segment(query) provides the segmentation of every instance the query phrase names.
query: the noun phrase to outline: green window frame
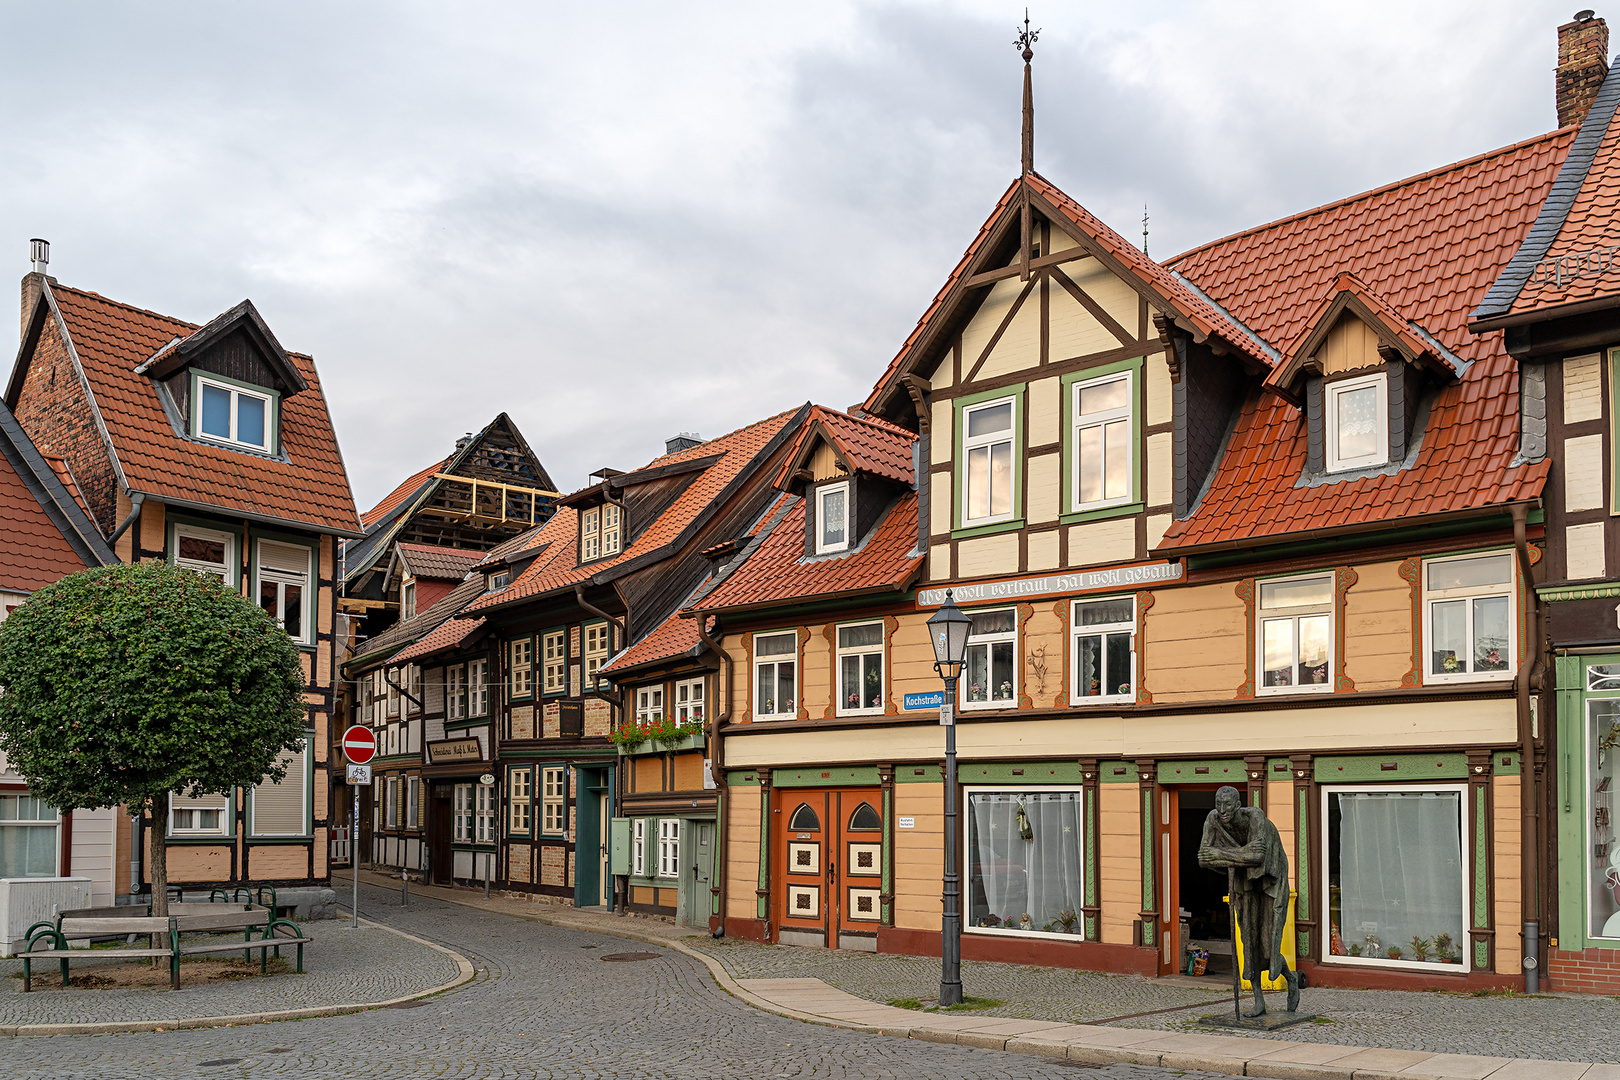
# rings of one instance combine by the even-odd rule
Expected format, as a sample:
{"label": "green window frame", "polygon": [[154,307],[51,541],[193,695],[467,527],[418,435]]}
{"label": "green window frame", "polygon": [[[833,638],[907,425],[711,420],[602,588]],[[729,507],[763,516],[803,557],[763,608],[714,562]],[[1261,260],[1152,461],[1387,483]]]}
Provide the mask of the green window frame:
{"label": "green window frame", "polygon": [[[1068,524],[1138,514],[1145,510],[1144,479],[1145,438],[1143,432],[1144,394],[1144,358],[1137,357],[1067,373],[1060,378],[1062,480],[1061,523]],[[1130,444],[1131,464],[1129,472],[1130,494],[1123,502],[1102,506],[1083,508],[1077,501],[1078,449],[1075,445],[1075,388],[1122,373],[1130,373]]]}
{"label": "green window frame", "polygon": [[[953,398],[954,442],[952,509],[953,538],[963,538],[1022,529],[1024,525],[1024,481],[1025,473],[1027,388],[1025,382]],[[968,474],[967,470],[967,416],[979,407],[1002,400],[1010,400],[1012,404],[1011,461],[1011,507],[1009,515],[978,524],[966,518]]]}

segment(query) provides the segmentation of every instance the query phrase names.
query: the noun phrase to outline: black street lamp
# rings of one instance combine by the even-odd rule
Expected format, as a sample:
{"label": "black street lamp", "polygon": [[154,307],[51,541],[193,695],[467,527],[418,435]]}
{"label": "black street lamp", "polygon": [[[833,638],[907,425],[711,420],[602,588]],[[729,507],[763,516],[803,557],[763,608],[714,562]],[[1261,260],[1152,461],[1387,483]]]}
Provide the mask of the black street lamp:
{"label": "black street lamp", "polygon": [[944,699],[940,711],[940,722],[945,728],[945,846],[942,930],[942,973],[939,997],[939,1007],[957,1004],[964,1000],[960,974],[961,936],[960,884],[957,869],[957,814],[958,786],[956,762],[955,710],[957,680],[964,662],[971,621],[954,602],[951,591],[947,590],[945,602],[927,622],[936,658],[934,669],[945,681]]}

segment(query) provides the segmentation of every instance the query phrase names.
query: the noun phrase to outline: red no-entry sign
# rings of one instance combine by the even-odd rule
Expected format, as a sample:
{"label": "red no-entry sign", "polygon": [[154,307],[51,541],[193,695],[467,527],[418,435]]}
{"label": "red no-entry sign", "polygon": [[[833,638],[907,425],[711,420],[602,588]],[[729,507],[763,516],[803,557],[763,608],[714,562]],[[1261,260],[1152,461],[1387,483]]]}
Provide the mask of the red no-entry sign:
{"label": "red no-entry sign", "polygon": [[370,729],[359,725],[352,725],[344,732],[342,742],[343,753],[350,762],[357,764],[365,764],[372,759],[376,751],[376,737]]}

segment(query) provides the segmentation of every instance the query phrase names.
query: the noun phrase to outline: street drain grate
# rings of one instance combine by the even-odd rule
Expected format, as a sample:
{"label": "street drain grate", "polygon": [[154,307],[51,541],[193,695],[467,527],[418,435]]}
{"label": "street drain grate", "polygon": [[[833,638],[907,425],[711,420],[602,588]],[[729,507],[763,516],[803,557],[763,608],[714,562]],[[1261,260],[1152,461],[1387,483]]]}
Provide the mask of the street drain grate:
{"label": "street drain grate", "polygon": [[243,1059],[239,1058],[227,1058],[204,1061],[199,1063],[199,1067],[207,1067],[233,1065],[240,1063]]}
{"label": "street drain grate", "polygon": [[650,952],[629,952],[604,955],[600,959],[605,962],[635,962],[659,958],[662,954]]}

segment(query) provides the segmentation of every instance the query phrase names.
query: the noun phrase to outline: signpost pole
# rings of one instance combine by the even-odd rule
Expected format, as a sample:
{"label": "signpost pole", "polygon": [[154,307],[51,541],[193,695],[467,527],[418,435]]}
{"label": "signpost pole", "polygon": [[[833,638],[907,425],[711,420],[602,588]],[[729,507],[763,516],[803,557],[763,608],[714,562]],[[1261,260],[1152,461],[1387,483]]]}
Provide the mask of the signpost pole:
{"label": "signpost pole", "polygon": [[353,896],[351,908],[351,929],[358,928],[358,874],[360,831],[359,823],[360,807],[359,783],[353,785],[353,811],[351,821],[352,836],[350,849],[351,853],[350,860],[353,889]]}

